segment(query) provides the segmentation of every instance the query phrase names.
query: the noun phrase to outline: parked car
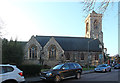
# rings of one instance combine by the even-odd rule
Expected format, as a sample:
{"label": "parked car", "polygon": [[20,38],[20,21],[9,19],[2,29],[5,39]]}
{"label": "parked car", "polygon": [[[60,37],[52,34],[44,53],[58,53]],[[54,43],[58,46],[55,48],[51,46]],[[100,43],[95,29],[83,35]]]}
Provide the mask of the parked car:
{"label": "parked car", "polygon": [[77,63],[68,62],[70,63],[66,63],[57,65],[49,70],[50,71],[41,72],[40,77],[41,79],[46,80],[51,80],[57,82],[62,81],[60,80],[74,77],[78,79],[82,78],[81,77],[82,69],[82,67]]}
{"label": "parked car", "polygon": [[114,66],[114,69],[120,69],[120,64],[118,64]]}
{"label": "parked car", "polygon": [[112,63],[112,67],[113,67],[118,64],[116,63]]}
{"label": "parked car", "polygon": [[16,65],[12,65],[6,64],[7,65],[3,64],[5,65],[1,64],[0,65],[0,83],[18,83],[25,82],[24,76],[23,75],[23,71],[22,71],[15,66]]}
{"label": "parked car", "polygon": [[107,72],[107,71],[111,72],[111,66],[110,66],[107,64],[100,64],[102,65],[98,65],[94,70],[96,72]]}

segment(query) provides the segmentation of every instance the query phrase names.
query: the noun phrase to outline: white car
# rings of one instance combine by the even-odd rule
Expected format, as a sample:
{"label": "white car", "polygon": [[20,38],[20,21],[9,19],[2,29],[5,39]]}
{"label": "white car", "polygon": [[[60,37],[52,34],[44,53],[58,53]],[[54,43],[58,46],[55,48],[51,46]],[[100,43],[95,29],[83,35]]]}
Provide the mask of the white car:
{"label": "white car", "polygon": [[23,71],[22,71],[15,66],[13,65],[5,64],[7,65],[3,64],[5,65],[1,64],[0,65],[0,83],[18,83],[25,82],[24,76],[23,75]]}

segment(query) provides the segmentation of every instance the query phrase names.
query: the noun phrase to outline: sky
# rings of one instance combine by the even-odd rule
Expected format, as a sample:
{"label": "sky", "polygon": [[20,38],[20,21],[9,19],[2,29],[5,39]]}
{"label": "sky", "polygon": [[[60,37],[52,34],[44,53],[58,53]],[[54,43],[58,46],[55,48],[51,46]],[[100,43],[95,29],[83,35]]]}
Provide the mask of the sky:
{"label": "sky", "polygon": [[118,4],[118,13],[119,11],[118,16],[118,43],[119,41],[118,46],[118,53],[120,57],[120,1]]}
{"label": "sky", "polygon": [[[86,13],[82,11],[83,7],[83,3],[82,5],[79,1],[72,2],[74,1],[69,1],[69,0],[65,2],[63,1],[51,1],[31,0],[0,0],[0,22],[2,22],[2,36],[3,38],[7,38],[9,41],[12,37],[13,40],[16,39],[19,41],[28,41],[31,37],[32,35],[36,35],[55,36],[64,36],[81,37],[85,37],[85,19]],[[108,8],[103,17],[102,24],[103,37],[104,47],[107,48],[107,53],[111,55],[112,56],[117,54],[118,52],[118,4],[117,2],[113,2],[115,3],[109,5]]]}

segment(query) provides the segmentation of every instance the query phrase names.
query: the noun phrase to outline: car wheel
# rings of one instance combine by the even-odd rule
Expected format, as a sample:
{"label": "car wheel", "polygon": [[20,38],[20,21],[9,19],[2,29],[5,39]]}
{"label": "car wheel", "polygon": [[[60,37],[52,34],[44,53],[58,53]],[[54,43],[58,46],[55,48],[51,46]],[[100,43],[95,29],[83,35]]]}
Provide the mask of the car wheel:
{"label": "car wheel", "polygon": [[81,77],[81,73],[77,73],[76,75],[76,79],[80,79]]}
{"label": "car wheel", "polygon": [[103,71],[102,70],[103,73],[107,72],[106,69]]}
{"label": "car wheel", "polygon": [[59,75],[56,75],[54,80],[56,83],[60,82],[61,78]]}

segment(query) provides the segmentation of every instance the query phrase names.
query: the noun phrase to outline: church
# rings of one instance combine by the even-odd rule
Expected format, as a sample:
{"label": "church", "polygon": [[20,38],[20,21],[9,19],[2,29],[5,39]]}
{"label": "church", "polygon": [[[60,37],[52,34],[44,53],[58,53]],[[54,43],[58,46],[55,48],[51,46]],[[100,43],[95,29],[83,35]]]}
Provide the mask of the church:
{"label": "church", "polygon": [[[104,56],[103,58],[104,53],[103,51],[104,45],[103,40],[102,23],[102,14],[99,14],[94,11],[91,11],[93,12],[89,14],[85,20],[85,37],[75,37],[57,36],[43,36],[35,35],[37,36],[32,36],[28,42],[26,43],[24,51],[25,52],[24,59],[24,64],[41,64],[45,65],[54,66],[57,64],[67,62],[76,62],[82,65],[83,66],[89,65],[91,66],[95,66],[99,64],[104,62]],[[101,58],[100,59],[100,54],[103,57]]]}

